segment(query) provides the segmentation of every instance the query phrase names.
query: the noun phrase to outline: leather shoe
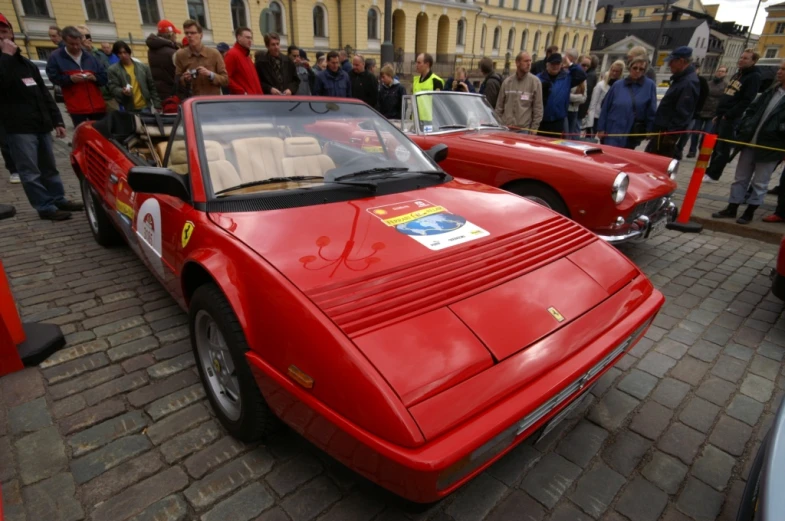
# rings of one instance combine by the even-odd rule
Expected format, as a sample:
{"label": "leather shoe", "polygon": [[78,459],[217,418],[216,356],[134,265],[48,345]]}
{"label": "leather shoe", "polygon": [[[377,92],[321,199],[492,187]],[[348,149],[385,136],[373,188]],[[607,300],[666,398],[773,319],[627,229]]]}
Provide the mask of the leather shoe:
{"label": "leather shoe", "polygon": [[58,207],[60,210],[72,212],[81,211],[84,209],[84,205],[82,203],[67,201],[65,203],[61,203]]}
{"label": "leather shoe", "polygon": [[72,215],[70,211],[57,210],[55,211],[40,212],[39,215],[40,219],[55,221],[62,221],[70,219]]}
{"label": "leather shoe", "polygon": [[772,223],[780,223],[785,222],[785,218],[778,216],[780,215],[774,214],[772,214],[768,216],[763,218],[763,222]]}

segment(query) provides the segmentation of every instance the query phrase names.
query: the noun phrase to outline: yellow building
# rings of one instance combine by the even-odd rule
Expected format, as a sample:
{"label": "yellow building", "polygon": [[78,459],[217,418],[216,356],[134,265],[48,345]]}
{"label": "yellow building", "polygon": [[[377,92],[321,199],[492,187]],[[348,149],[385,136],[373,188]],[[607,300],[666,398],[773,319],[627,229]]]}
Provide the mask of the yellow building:
{"label": "yellow building", "polygon": [[758,49],[761,57],[768,58],[785,58],[785,3],[780,3],[766,8],[767,14],[766,22],[758,43]]}
{"label": "yellow building", "polygon": [[[0,11],[14,23],[17,41],[31,58],[46,58],[54,47],[47,37],[49,26],[88,25],[94,44],[122,39],[130,44],[138,58],[146,60],[145,38],[156,30],[156,22],[164,17],[179,26],[187,17],[199,20],[205,28],[205,42],[210,46],[222,41],[233,45],[235,27],[247,24],[254,32],[256,49],[263,46],[262,34],[273,30],[281,34],[283,47],[293,43],[309,52],[351,47],[352,51],[378,59],[383,36],[384,0],[184,0],[0,0]],[[393,44],[395,49],[403,49],[403,69],[408,72],[417,53],[430,52],[438,62],[437,71],[449,72],[458,62],[472,68],[482,56],[498,57],[497,67],[503,68],[507,52],[513,57],[522,49],[542,57],[546,47],[552,44],[587,52],[590,48],[598,0],[419,0],[392,0]]]}

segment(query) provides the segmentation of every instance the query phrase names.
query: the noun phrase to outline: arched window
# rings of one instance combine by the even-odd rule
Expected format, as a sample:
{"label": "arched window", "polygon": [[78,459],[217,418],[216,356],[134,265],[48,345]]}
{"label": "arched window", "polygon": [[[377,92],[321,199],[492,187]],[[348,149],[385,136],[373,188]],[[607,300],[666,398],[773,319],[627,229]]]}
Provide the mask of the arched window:
{"label": "arched window", "polygon": [[562,52],[565,52],[567,48],[569,41],[569,36],[566,32],[565,35],[563,37],[562,44],[561,48]]}
{"label": "arched window", "polygon": [[283,10],[281,6],[278,2],[274,1],[270,2],[269,7],[263,10],[262,15],[262,33],[267,34],[273,32],[280,34],[284,34]]}
{"label": "arched window", "polygon": [[572,47],[576,49],[577,49],[579,40],[579,36],[580,35],[576,34],[573,39],[573,42]]}
{"label": "arched window", "polygon": [[524,30],[522,36],[522,38],[520,48],[521,51],[526,51],[527,49],[528,41],[528,37],[529,33],[528,30]]}
{"label": "arched window", "polygon": [[235,30],[239,27],[248,27],[248,21],[246,6],[244,0],[231,0],[231,10],[233,26]]}
{"label": "arched window", "polygon": [[588,44],[588,35],[585,35],[583,39],[582,47],[581,48],[581,52],[584,53],[588,52],[588,48],[587,50]]}
{"label": "arched window", "polygon": [[507,48],[508,51],[512,51],[514,49],[515,35],[515,29],[511,28],[508,33],[508,37]]}
{"label": "arched window", "polygon": [[326,16],[325,7],[317,4],[313,9],[313,25],[314,37],[319,37],[323,38],[326,37]]}
{"label": "arched window", "polygon": [[465,27],[466,23],[464,19],[459,19],[457,26],[456,45],[465,45]]}
{"label": "arched window", "polygon": [[541,31],[536,31],[532,49],[532,53],[536,53],[539,51],[541,36]]}
{"label": "arched window", "polygon": [[500,48],[501,28],[497,26],[494,31],[493,42],[493,48],[494,50],[498,50]]}
{"label": "arched window", "polygon": [[485,49],[486,44],[486,40],[487,30],[485,23],[482,28],[481,35],[481,49]]}
{"label": "arched window", "polygon": [[551,46],[552,40],[552,34],[553,33],[549,32],[546,34],[545,45],[546,48]]}
{"label": "arched window", "polygon": [[367,36],[368,40],[379,40],[379,12],[374,8],[370,8],[367,14]]}

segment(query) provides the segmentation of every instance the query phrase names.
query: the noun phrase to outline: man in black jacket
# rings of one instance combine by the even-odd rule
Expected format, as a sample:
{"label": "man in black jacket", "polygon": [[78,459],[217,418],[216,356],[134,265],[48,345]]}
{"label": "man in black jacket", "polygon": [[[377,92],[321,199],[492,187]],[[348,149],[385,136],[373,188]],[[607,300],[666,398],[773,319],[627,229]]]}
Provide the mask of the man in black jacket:
{"label": "man in black jacket", "polygon": [[479,67],[485,78],[480,87],[479,92],[480,94],[484,94],[492,109],[495,109],[499,93],[503,79],[501,75],[495,72],[493,62],[491,58],[485,57],[479,61]]}
{"label": "man in black jacket", "polygon": [[[703,110],[704,105],[708,97],[709,91],[708,81],[704,77],[700,75],[700,65],[694,65],[695,71],[699,81],[699,94],[692,121],[687,130],[698,130],[696,127],[700,124],[698,117],[699,113]],[[677,145],[675,158],[682,161],[683,155],[683,149],[690,139],[691,134],[682,134]]]}
{"label": "man in black jacket", "polygon": [[178,49],[176,43],[177,35],[182,32],[170,22],[164,19],[158,22],[158,34],[150,34],[146,40],[146,44],[148,48],[148,62],[159,98],[162,101],[178,93],[178,82],[175,77],[176,69],[173,58]]}
{"label": "man in black jacket", "polygon": [[[729,81],[724,95],[720,100],[714,120],[715,131],[719,139],[733,140],[735,136],[735,129],[740,119],[757,95],[761,81],[761,74],[756,65],[760,55],[753,49],[746,49],[738,60],[739,69]],[[710,163],[703,180],[709,182],[718,181],[725,167],[730,160],[731,145],[722,141],[718,141],[713,152]]]}
{"label": "man in black jacket", "polygon": [[532,67],[530,72],[535,76],[539,75],[540,73],[545,72],[547,60],[553,53],[557,53],[559,50],[558,46],[553,45],[545,49],[545,57],[542,59],[534,63]]}
{"label": "man in black jacket", "polygon": [[378,92],[378,83],[374,75],[365,70],[365,61],[363,56],[356,54],[352,60],[352,70],[349,74],[351,85],[352,98],[361,100],[373,108],[376,107]]}
{"label": "man in black jacket", "polygon": [[65,198],[63,184],[56,166],[52,145],[51,131],[56,130],[57,138],[65,138],[66,132],[62,116],[49,91],[45,86],[37,66],[23,56],[15,43],[12,24],[0,13],[0,93],[0,120],[3,124],[9,149],[29,201],[42,219],[57,221],[69,219],[72,211],[83,210],[83,204],[70,202]]}
{"label": "man in black jacket", "polygon": [[276,33],[269,33],[264,36],[265,45],[267,49],[266,53],[259,51],[256,55],[255,66],[261,83],[264,94],[281,95],[292,95],[298,92],[300,81],[295,65],[289,58],[281,53],[280,46],[280,36]]}

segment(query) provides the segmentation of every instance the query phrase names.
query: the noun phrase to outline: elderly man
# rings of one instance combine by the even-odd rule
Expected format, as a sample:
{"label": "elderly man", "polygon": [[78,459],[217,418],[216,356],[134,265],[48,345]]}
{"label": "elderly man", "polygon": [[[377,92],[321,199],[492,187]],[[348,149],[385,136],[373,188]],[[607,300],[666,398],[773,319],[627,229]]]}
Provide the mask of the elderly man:
{"label": "elderly man", "polygon": [[267,53],[256,53],[256,68],[263,90],[264,94],[281,95],[292,95],[298,92],[300,82],[294,62],[280,52],[280,36],[276,33],[269,33],[264,36]]}
{"label": "elderly man", "polygon": [[94,55],[85,49],[82,33],[76,27],[68,26],[62,30],[65,46],[53,52],[47,62],[46,73],[52,83],[61,87],[67,110],[75,127],[84,121],[101,119],[106,114],[106,104],[100,88],[106,86],[108,82],[107,71],[98,61]]}
{"label": "elderly man", "polygon": [[208,48],[202,44],[203,30],[200,24],[194,20],[186,20],[183,25],[183,29],[189,44],[175,54],[176,77],[180,78],[180,84],[189,89],[192,96],[216,95],[221,94],[221,87],[228,85],[228,76],[222,56],[216,49]]}
{"label": "elderly man", "polygon": [[152,75],[159,97],[162,101],[177,94],[176,68],[174,62],[174,56],[178,50],[177,43],[177,35],[182,32],[171,22],[165,19],[159,21],[157,27],[157,34],[150,34],[146,40],[148,63],[151,69]]}
{"label": "elderly man", "polygon": [[342,98],[348,98],[352,97],[351,84],[348,74],[341,68],[339,58],[339,53],[335,51],[331,51],[327,54],[326,69],[317,74],[316,80],[313,92],[314,96],[322,96]]}
{"label": "elderly man", "polygon": [[349,74],[353,98],[358,99],[375,108],[378,96],[378,83],[375,76],[371,73],[365,70],[365,58],[357,53],[352,60],[352,70]]}
{"label": "elderly man", "polygon": [[83,210],[83,204],[68,201],[65,197],[63,184],[56,166],[52,145],[51,131],[55,131],[58,138],[65,138],[66,132],[62,117],[40,74],[38,67],[22,55],[14,40],[13,27],[6,17],[0,13],[0,93],[0,119],[3,123],[9,150],[20,175],[26,195],[41,219],[60,221],[69,219],[72,211]]}
{"label": "elderly man", "polygon": [[[738,61],[738,70],[729,81],[723,97],[720,99],[714,119],[714,130],[720,140],[734,140],[736,127],[741,117],[757,95],[762,79],[760,71],[756,65],[760,55],[753,49],[748,49],[743,52]],[[722,141],[718,141],[713,152],[709,166],[704,177],[704,182],[713,182],[719,180],[725,167],[730,160],[731,145]]]}
{"label": "elderly man", "polygon": [[543,102],[543,119],[538,129],[550,136],[561,135],[567,132],[567,114],[570,101],[570,90],[586,80],[586,72],[577,64],[568,62],[568,67],[562,68],[563,57],[558,53],[553,53],[547,60],[546,71],[538,75],[538,79],[542,82]]}
{"label": "elderly man", "polygon": [[[689,129],[698,102],[700,91],[700,84],[694,68],[691,64],[692,60],[692,51],[690,47],[683,46],[675,49],[664,59],[668,63],[672,73],[670,86],[659,104],[655,117],[653,132],[660,133],[680,132]],[[646,151],[652,153],[673,158],[680,154],[678,150],[680,134],[668,134],[652,137],[647,146]]]}
{"label": "elderly man", "polygon": [[515,74],[508,76],[502,83],[495,110],[504,125],[534,130],[538,130],[543,114],[542,85],[538,78],[530,72],[532,61],[531,57],[527,52],[521,51],[515,59],[516,67]]}
{"label": "elderly man", "polygon": [[235,45],[225,55],[225,65],[229,78],[229,82],[228,87],[231,94],[242,95],[260,95],[263,93],[260,82],[253,63],[250,57],[250,50],[253,43],[253,34],[250,28],[246,27],[240,27],[235,30],[236,41]]}

